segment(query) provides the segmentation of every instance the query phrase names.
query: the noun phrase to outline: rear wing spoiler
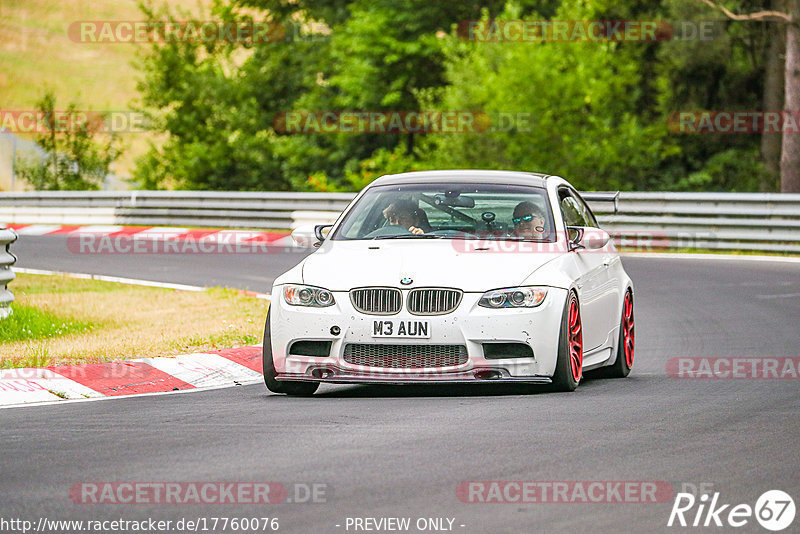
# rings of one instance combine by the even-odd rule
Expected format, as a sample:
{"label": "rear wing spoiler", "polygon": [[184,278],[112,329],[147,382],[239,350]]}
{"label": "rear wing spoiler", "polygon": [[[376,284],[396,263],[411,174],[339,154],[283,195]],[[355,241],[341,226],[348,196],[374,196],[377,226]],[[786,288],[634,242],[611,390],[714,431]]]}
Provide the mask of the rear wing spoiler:
{"label": "rear wing spoiler", "polygon": [[620,192],[585,192],[581,193],[581,197],[587,202],[613,202],[615,215],[618,211],[618,208]]}

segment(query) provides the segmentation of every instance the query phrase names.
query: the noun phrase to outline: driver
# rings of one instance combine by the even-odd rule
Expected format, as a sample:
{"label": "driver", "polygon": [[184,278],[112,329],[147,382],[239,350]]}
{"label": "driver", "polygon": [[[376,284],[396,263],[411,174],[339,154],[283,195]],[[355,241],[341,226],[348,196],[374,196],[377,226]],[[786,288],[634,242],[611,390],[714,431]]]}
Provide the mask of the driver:
{"label": "driver", "polygon": [[545,235],[545,217],[540,208],[532,202],[528,201],[523,201],[518,204],[513,211],[512,220],[514,225],[513,234],[518,237],[528,239],[542,239]]}
{"label": "driver", "polygon": [[390,224],[405,227],[410,232],[414,234],[423,234],[424,230],[420,227],[424,225],[419,215],[419,209],[411,200],[399,200],[394,202],[384,209],[383,215]]}

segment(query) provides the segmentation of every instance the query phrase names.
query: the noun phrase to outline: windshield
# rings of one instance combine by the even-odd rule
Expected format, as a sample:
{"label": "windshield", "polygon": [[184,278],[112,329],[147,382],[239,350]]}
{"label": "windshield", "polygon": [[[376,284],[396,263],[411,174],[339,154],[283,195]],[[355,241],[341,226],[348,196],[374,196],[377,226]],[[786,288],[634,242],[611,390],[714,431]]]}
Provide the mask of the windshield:
{"label": "windshield", "polygon": [[492,239],[554,242],[556,237],[552,214],[545,189],[541,187],[493,184],[454,183],[412,184],[377,186],[370,188],[347,214],[332,239],[336,240],[437,238],[444,239]]}

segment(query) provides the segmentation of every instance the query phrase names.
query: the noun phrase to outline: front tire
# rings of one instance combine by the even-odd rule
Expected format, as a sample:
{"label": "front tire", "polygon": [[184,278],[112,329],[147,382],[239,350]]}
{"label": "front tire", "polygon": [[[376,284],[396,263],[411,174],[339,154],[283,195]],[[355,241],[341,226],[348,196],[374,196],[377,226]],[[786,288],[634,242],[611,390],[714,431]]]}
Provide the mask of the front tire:
{"label": "front tire", "polygon": [[577,296],[574,292],[570,291],[567,298],[562,318],[562,324],[559,339],[559,347],[556,368],[553,378],[553,386],[556,391],[575,391],[583,375],[582,363],[583,357],[582,327],[580,313],[580,308]]}
{"label": "front tire", "polygon": [[311,396],[319,388],[319,383],[315,382],[298,382],[280,381],[276,380],[276,373],[272,356],[270,324],[270,312],[268,311],[266,320],[262,350],[263,373],[265,384],[269,391],[280,394],[286,394],[292,396]]}

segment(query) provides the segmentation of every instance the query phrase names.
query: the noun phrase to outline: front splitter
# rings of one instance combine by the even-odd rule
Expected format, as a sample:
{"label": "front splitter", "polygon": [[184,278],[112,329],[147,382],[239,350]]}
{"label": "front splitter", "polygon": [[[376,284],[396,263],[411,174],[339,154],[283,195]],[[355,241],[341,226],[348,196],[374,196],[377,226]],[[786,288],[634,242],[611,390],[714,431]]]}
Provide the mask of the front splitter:
{"label": "front splitter", "polygon": [[452,384],[469,384],[510,383],[548,384],[552,383],[551,377],[538,376],[518,377],[478,378],[474,376],[461,374],[450,377],[440,376],[373,376],[338,374],[330,377],[317,377],[306,375],[280,375],[275,378],[279,381],[296,381],[343,384]]}

